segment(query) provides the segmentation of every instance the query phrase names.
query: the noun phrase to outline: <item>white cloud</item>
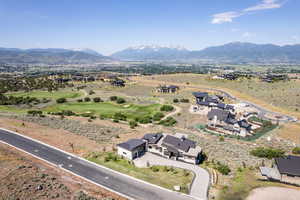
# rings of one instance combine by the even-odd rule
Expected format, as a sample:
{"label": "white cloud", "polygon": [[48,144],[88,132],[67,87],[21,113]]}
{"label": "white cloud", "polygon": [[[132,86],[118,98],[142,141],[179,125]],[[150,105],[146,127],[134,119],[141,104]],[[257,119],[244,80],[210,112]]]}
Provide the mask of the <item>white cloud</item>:
{"label": "white cloud", "polygon": [[237,12],[223,12],[225,13],[220,13],[213,15],[212,25],[213,24],[219,24],[227,22],[232,22],[233,18],[239,17],[241,14]]}
{"label": "white cloud", "polygon": [[271,9],[279,8],[283,5],[280,3],[279,4],[277,0],[263,0],[263,1],[255,6],[244,9],[245,12],[254,11],[262,10]]}
{"label": "white cloud", "polygon": [[274,9],[282,7],[283,3],[282,2],[278,2],[278,0],[260,0],[262,1],[258,4],[254,6],[249,7],[240,11],[232,11],[214,14],[211,23],[214,24],[219,24],[232,22],[234,18],[236,18],[249,13],[250,12],[259,11],[261,10]]}

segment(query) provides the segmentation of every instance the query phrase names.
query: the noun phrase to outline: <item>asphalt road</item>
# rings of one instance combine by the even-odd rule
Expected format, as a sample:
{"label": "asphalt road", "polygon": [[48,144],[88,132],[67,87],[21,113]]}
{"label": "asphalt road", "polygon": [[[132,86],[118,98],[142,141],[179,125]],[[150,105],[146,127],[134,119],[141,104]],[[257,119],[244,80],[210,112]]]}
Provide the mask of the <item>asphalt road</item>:
{"label": "asphalt road", "polygon": [[94,183],[116,192],[131,199],[142,200],[196,200],[193,197],[168,190],[143,182],[122,174],[89,162],[85,160],[52,147],[30,139],[9,131],[0,128],[0,142],[3,141],[3,142],[22,150],[61,168]]}

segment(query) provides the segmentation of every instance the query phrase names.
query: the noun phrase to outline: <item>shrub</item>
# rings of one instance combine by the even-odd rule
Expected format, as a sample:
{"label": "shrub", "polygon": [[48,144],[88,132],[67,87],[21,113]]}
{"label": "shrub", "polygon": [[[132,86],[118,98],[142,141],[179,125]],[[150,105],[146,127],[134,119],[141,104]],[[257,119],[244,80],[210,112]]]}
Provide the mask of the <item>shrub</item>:
{"label": "shrub", "polygon": [[90,90],[89,93],[89,95],[92,95],[96,93],[92,90]]}
{"label": "shrub", "polygon": [[63,103],[67,102],[66,98],[59,98],[55,101],[58,103]]}
{"label": "shrub", "polygon": [[59,115],[72,116],[76,115],[77,114],[72,111],[68,110],[64,110],[62,111],[61,111]]}
{"label": "shrub", "polygon": [[96,97],[92,99],[94,100],[93,101],[96,103],[103,102],[101,98],[100,97]]}
{"label": "shrub", "polygon": [[152,117],[150,116],[145,116],[138,119],[139,124],[140,123],[143,124],[152,123]]}
{"label": "shrub", "polygon": [[178,103],[179,101],[176,97],[174,100],[173,98],[173,103]]}
{"label": "shrub", "polygon": [[228,175],[231,171],[228,165],[223,164],[219,162],[217,162],[214,166],[213,168],[220,172],[220,173],[224,175]]}
{"label": "shrub", "polygon": [[219,139],[220,142],[224,142],[224,136],[220,136]]}
{"label": "shrub", "polygon": [[127,120],[127,116],[119,112],[118,112],[113,115],[113,119],[117,120],[126,121]]}
{"label": "shrub", "polygon": [[122,104],[126,102],[125,99],[121,98],[118,98],[116,102],[119,104]]}
{"label": "shrub", "polygon": [[180,98],[180,102],[185,103],[189,103],[189,99],[183,99],[185,98],[181,99]]}
{"label": "shrub", "polygon": [[27,114],[35,116],[40,116],[44,113],[42,111],[38,110],[31,110],[27,111]]}
{"label": "shrub", "polygon": [[133,129],[138,126],[138,123],[135,121],[131,121],[129,122],[130,128],[132,128]]}
{"label": "shrub", "polygon": [[110,101],[115,101],[119,98],[116,96],[111,96],[110,99]]}
{"label": "shrub", "polygon": [[165,120],[161,120],[159,123],[160,125],[167,126],[172,126],[176,124],[178,122],[173,118],[171,117],[167,117]]}
{"label": "shrub", "polygon": [[91,100],[91,98],[87,97],[85,97],[84,100],[86,102],[90,102]]}
{"label": "shrub", "polygon": [[293,147],[292,153],[295,154],[300,154],[300,147],[295,147],[294,149]]}
{"label": "shrub", "polygon": [[83,102],[83,100],[82,99],[78,99],[77,102]]}
{"label": "shrub", "polygon": [[158,172],[159,170],[160,169],[156,166],[151,166],[150,169],[154,172]]}
{"label": "shrub", "polygon": [[163,105],[162,107],[161,105],[160,111],[162,111],[169,112],[174,110],[174,107],[170,105]]}
{"label": "shrub", "polygon": [[280,149],[268,148],[260,147],[258,147],[250,151],[250,154],[257,157],[264,158],[272,159],[273,158],[280,157],[284,156],[285,152],[284,151]]}
{"label": "shrub", "polygon": [[158,112],[153,115],[153,120],[156,121],[160,121],[164,116],[164,114],[160,112]]}

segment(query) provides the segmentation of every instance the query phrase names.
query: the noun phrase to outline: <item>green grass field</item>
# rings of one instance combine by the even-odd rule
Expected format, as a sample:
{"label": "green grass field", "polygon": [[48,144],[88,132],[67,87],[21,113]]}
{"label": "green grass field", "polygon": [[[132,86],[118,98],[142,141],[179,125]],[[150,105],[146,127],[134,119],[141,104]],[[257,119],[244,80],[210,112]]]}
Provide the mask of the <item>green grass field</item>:
{"label": "green grass field", "polygon": [[153,116],[152,115],[157,112],[158,112],[160,108],[160,104],[154,104],[145,106],[139,105],[127,104],[121,105],[109,102],[94,103],[94,102],[70,102],[62,104],[57,104],[47,108],[46,111],[49,112],[58,112],[64,110],[70,110],[76,113],[80,114],[89,112],[97,115],[101,115],[106,117],[111,118],[115,113],[120,112],[127,116],[127,118],[132,119],[136,118],[137,117],[143,117],[149,115]]}
{"label": "green grass field", "polygon": [[18,97],[27,97],[27,96],[31,97],[35,97],[40,99],[45,98],[51,99],[66,98],[76,98],[81,96],[83,94],[80,92],[65,91],[61,90],[59,91],[50,92],[46,91],[40,91],[22,92],[9,93],[6,95],[10,95]]}
{"label": "green grass field", "polygon": [[175,168],[160,166],[154,166],[155,169],[145,168],[138,168],[136,167],[128,161],[117,156],[113,153],[109,153],[94,153],[87,157],[88,160],[104,166],[120,172],[134,177],[151,183],[157,185],[161,186],[165,188],[173,190],[173,186],[177,185],[181,185],[181,192],[188,193],[188,184],[192,183],[193,177],[193,173],[183,169]]}

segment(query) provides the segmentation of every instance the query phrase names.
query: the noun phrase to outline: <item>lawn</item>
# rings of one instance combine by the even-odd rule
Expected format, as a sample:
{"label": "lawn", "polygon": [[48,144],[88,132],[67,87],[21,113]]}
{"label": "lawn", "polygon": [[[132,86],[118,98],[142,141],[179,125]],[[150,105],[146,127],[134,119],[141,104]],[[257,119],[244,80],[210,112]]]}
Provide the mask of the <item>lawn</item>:
{"label": "lawn", "polygon": [[22,109],[12,106],[10,106],[0,105],[0,112],[11,112],[16,113],[23,114],[27,112],[27,109]]}
{"label": "lawn", "polygon": [[35,97],[40,99],[45,98],[50,99],[67,98],[76,98],[81,96],[82,94],[81,92],[63,91],[63,90],[51,92],[45,91],[40,91],[36,90],[38,91],[22,92],[9,93],[6,95],[10,95],[18,97],[27,97],[27,96],[31,97]]}
{"label": "lawn", "polygon": [[169,189],[173,190],[173,186],[177,185],[181,185],[181,192],[188,193],[189,184],[192,183],[193,177],[193,173],[183,169],[169,167],[159,166],[154,166],[151,168],[138,168],[134,166],[131,162],[126,160],[119,157],[114,153],[109,153],[93,153],[87,157],[88,160],[112,169],[131,176],[148,182]]}
{"label": "lawn", "polygon": [[124,104],[118,104],[110,102],[102,102],[98,103],[90,102],[69,102],[67,103],[61,104],[57,104],[47,108],[46,111],[49,112],[58,112],[64,110],[70,110],[76,113],[80,114],[89,112],[97,115],[101,115],[107,117],[107,118],[111,118],[115,113],[120,112],[125,115],[130,119],[133,119],[137,117],[151,116],[157,112],[158,112],[160,108],[160,104],[144,105]]}

